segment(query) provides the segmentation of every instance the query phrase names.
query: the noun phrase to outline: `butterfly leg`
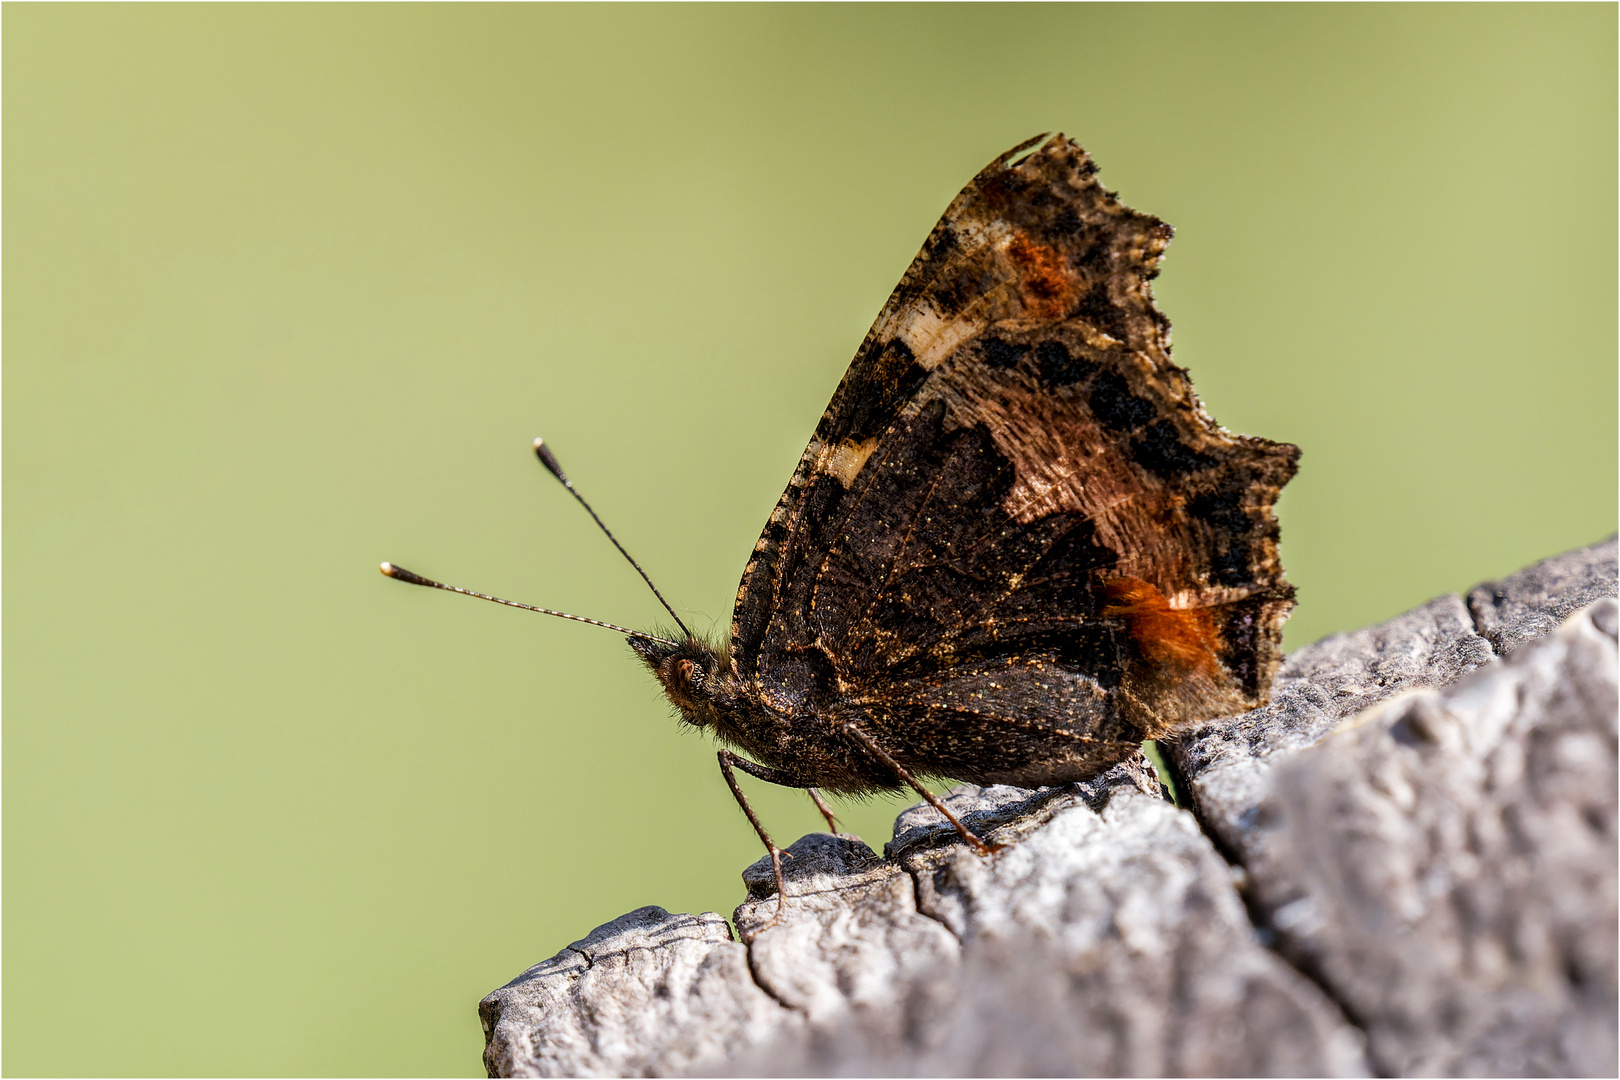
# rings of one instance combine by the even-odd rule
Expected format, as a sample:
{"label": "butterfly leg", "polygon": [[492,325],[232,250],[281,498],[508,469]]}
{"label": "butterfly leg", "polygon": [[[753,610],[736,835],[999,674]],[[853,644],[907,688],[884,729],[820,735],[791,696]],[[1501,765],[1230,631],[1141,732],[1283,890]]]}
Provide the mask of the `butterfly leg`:
{"label": "butterfly leg", "polygon": [[951,823],[968,845],[981,855],[987,855],[1001,847],[986,842],[965,826],[945,804],[916,780],[910,773],[854,723],[846,723],[843,730],[852,739],[894,771],[901,780],[910,786]]}
{"label": "butterfly leg", "polygon": [[747,800],[735,777],[733,766],[737,767],[761,780],[786,786],[798,786],[787,782],[783,774],[740,757],[722,748],[718,753],[718,759],[724,778],[736,800],[769,853],[778,894],[777,910],[767,925],[774,925],[781,915],[786,897],[786,888],[782,865],[782,851],[773,842]]}
{"label": "butterfly leg", "polygon": [[811,787],[806,789],[806,791],[829,826],[829,831],[836,836],[842,834],[836,816],[817,788]]}

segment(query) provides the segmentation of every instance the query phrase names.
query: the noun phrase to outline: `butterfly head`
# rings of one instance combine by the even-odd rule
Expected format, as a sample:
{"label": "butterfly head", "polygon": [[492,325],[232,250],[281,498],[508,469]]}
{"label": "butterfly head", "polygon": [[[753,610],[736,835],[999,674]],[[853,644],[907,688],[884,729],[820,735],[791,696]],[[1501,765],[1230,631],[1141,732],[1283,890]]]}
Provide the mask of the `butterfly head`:
{"label": "butterfly head", "polygon": [[714,722],[726,702],[736,693],[736,678],[727,652],[691,635],[679,643],[632,635],[629,639],[631,647],[655,675],[669,700],[678,708],[682,719],[694,726],[704,727]]}

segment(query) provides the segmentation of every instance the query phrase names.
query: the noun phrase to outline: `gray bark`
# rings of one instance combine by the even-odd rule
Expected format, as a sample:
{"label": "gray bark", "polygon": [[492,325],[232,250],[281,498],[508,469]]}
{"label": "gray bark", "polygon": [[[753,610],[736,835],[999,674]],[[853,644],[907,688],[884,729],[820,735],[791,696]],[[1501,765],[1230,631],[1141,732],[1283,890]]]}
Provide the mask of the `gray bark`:
{"label": "gray bark", "polygon": [[490,1075],[1404,1075],[1614,1075],[1617,1065],[1616,604],[1614,539],[1455,596],[1446,596],[1373,628],[1329,638],[1289,656],[1269,706],[1204,728],[1167,749],[1190,812],[1168,802],[1149,764],[1140,756],[1087,783],[1035,791],[959,786],[947,799],[978,833],[1004,846],[988,859],[969,853],[937,812],[924,805],[902,813],[882,858],[853,837],[807,835],[789,849],[787,903],[780,917],[767,861],[748,867],[735,940],[723,918],[643,908],[605,925],[481,1001]]}
{"label": "gray bark", "polygon": [[1467,602],[1479,631],[1500,655],[1506,655],[1524,643],[1545,635],[1576,610],[1613,594],[1617,568],[1616,542],[1611,540],[1545,560],[1503,580],[1482,583],[1469,591]]}

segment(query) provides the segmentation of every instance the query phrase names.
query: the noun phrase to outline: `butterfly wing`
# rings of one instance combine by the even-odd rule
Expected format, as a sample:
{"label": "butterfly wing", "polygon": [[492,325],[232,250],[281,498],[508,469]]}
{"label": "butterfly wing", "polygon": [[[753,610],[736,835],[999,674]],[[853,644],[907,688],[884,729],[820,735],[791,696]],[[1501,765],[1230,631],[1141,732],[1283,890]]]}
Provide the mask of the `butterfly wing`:
{"label": "butterfly wing", "polygon": [[857,718],[898,760],[922,772],[984,782],[1042,783],[1090,775],[1147,738],[1263,703],[1280,656],[1280,630],[1292,601],[1277,555],[1276,496],[1295,470],[1297,447],[1227,433],[1205,414],[1184,371],[1169,360],[1169,323],[1152,305],[1149,285],[1172,230],[1124,206],[1095,180],[1096,167],[1081,148],[1061,135],[1017,147],[982,171],[950,205],[869,332],[755,547],[738,593],[730,644],[739,675],[778,711]]}

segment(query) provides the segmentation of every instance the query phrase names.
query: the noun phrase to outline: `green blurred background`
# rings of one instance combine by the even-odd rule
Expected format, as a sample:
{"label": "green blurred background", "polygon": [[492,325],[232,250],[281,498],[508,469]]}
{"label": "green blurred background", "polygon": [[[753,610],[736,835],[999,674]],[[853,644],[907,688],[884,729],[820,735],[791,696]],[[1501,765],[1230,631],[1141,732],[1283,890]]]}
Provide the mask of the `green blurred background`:
{"label": "green blurred background", "polygon": [[[637,626],[657,621],[655,602],[527,451],[540,433],[669,596],[701,624],[726,624],[740,566],[863,332],[950,197],[984,162],[1032,133],[1061,128],[1089,147],[1124,200],[1177,226],[1157,294],[1209,410],[1228,427],[1302,445],[1302,472],[1283,498],[1284,556],[1301,598],[1289,645],[1369,622],[1611,532],[1616,518],[1616,9],[1612,7],[1035,7],[11,6],[4,16],[4,1071],[9,1074],[480,1074],[476,999],[598,924],[639,905],[730,911],[758,845],[721,782],[707,741],[681,732],[617,636],[389,583],[374,568],[384,558],[473,587]],[[784,841],[820,826],[803,796],[750,784],[765,819]],[[881,844],[896,804],[853,807],[853,829]]]}

